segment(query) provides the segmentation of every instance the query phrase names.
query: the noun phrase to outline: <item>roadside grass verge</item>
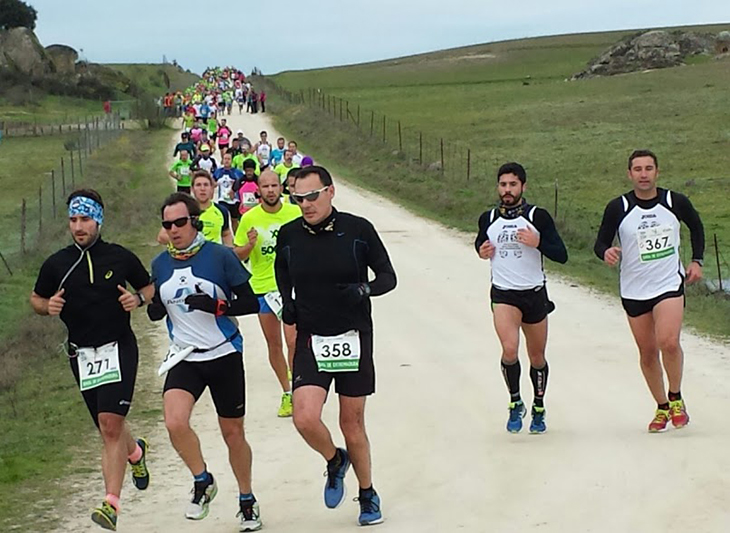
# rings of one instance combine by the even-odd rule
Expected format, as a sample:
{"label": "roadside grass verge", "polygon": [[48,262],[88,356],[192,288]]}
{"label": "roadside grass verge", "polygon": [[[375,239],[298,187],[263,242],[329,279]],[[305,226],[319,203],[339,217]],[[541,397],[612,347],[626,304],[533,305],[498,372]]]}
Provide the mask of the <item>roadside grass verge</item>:
{"label": "roadside grass verge", "polygon": [[[50,525],[57,521],[60,510],[57,503],[67,490],[62,483],[63,477],[72,472],[97,471],[100,442],[70,372],[67,358],[58,351],[65,332],[60,320],[34,316],[27,301],[40,264],[51,253],[70,243],[63,207],[59,207],[59,216],[42,235],[35,250],[22,258],[15,254],[9,257],[15,276],[0,273],[0,299],[4,323],[0,339],[0,364],[3,368],[0,384],[0,418],[2,425],[0,436],[0,530],[26,530]],[[158,206],[171,187],[165,173],[171,132],[163,130],[154,132],[137,131],[124,134],[96,152],[86,162],[83,180],[77,180],[77,186],[92,187],[100,192],[106,203],[104,239],[132,248],[146,265],[159,250],[153,244],[159,223]],[[137,391],[132,413],[136,421],[145,417],[159,418],[156,399],[145,388]],[[142,355],[149,345],[144,338],[145,317],[135,317]],[[34,156],[34,150],[14,155],[30,161]],[[141,360],[140,374],[149,370]]]}

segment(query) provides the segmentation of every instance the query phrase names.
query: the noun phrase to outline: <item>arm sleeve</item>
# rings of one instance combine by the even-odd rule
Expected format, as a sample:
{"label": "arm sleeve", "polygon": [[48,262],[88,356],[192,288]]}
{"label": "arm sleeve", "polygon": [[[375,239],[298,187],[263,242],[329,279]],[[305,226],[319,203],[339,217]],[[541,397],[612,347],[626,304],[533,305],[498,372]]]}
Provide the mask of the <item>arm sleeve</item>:
{"label": "arm sleeve", "polygon": [[621,196],[609,202],[605,210],[602,221],[598,233],[594,247],[594,252],[599,259],[603,261],[606,250],[612,247],[613,243],[623,211]]}
{"label": "arm sleeve", "polygon": [[56,293],[58,286],[59,280],[56,274],[56,272],[51,263],[52,258],[48,258],[43,264],[41,268],[35,284],[34,292],[43,298],[50,298]]}
{"label": "arm sleeve", "polygon": [[260,309],[258,299],[254,293],[249,283],[245,283],[231,288],[237,299],[230,301],[226,316],[239,316],[258,313]]}
{"label": "arm sleeve", "polygon": [[164,318],[167,314],[166,308],[162,302],[160,295],[158,275],[158,268],[156,268],[157,260],[155,259],[152,263],[152,281],[155,286],[155,292],[151,302],[149,304],[146,309],[148,317],[153,321],[158,321]]}
{"label": "arm sleeve", "polygon": [[552,261],[564,264],[568,261],[568,253],[565,245],[557,230],[554,221],[551,216],[546,210],[539,208],[535,210],[534,219],[534,225],[540,232],[540,243],[537,248],[543,255]]}
{"label": "arm sleeve", "polygon": [[373,270],[375,277],[369,284],[371,293],[371,296],[379,296],[387,293],[393,290],[397,284],[397,280],[395,272],[385,247],[377,232],[371,223],[367,222],[365,230],[365,239],[368,245],[367,254],[367,259],[368,267]]}
{"label": "arm sleeve", "polygon": [[127,267],[126,279],[135,290],[137,291],[150,284],[150,275],[140,260],[135,254],[124,248],[127,256],[126,261],[127,262],[126,269]]}
{"label": "arm sleeve", "polygon": [[704,260],[705,240],[704,229],[699,214],[686,196],[679,194],[673,192],[675,209],[674,210],[680,220],[684,222],[689,228],[692,252],[692,260]]}
{"label": "arm sleeve", "polygon": [[478,232],[475,239],[475,248],[478,253],[481,246],[488,240],[487,231],[489,224],[489,216],[490,210],[482,214],[479,219],[478,224]]}
{"label": "arm sleeve", "polygon": [[292,292],[293,286],[289,270],[289,266],[291,250],[284,235],[280,232],[278,237],[276,246],[275,271],[276,282],[284,304],[293,304]]}
{"label": "arm sleeve", "polygon": [[174,147],[173,157],[177,157],[179,150],[179,144],[176,144],[175,149]]}

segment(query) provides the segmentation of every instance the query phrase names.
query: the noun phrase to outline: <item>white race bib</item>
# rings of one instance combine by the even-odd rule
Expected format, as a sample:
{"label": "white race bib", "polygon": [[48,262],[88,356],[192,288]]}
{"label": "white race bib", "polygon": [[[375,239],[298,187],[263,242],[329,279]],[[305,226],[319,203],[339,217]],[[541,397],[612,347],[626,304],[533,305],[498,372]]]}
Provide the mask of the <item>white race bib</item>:
{"label": "white race bib", "polygon": [[265,294],[264,299],[271,309],[276,315],[279,320],[281,320],[282,313],[283,307],[283,303],[281,295],[279,291],[274,291]]}
{"label": "white race bib", "polygon": [[167,372],[184,359],[194,351],[194,346],[183,348],[174,343],[171,343],[167,353],[163,361],[158,370],[158,376],[161,376]]}
{"label": "white race bib", "polygon": [[180,175],[183,176],[188,176],[190,173],[190,168],[188,167],[180,167],[179,172]]}
{"label": "white race bib", "polygon": [[255,195],[255,193],[251,192],[242,192],[243,205],[246,207],[254,207],[258,205],[258,201]]}
{"label": "white race bib", "polygon": [[78,348],[77,357],[81,391],[89,390],[105,384],[120,382],[122,379],[119,358],[118,346],[117,342],[112,342],[97,348]]}
{"label": "white race bib", "polygon": [[359,370],[360,354],[360,339],[358,330],[352,330],[345,333],[334,336],[324,336],[312,335],[311,339],[312,343],[312,348],[317,364],[318,372],[355,372]]}
{"label": "white race bib", "polygon": [[668,257],[676,253],[676,248],[674,240],[674,229],[668,225],[658,225],[653,227],[637,230],[637,240],[641,262],[645,263]]}

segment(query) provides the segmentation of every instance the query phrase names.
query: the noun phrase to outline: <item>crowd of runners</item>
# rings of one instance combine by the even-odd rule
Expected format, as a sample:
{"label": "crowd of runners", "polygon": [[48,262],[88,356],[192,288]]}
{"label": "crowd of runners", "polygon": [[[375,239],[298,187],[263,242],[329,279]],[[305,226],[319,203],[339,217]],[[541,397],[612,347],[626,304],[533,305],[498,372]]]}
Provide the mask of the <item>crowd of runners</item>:
{"label": "crowd of runners", "polygon": [[[184,93],[189,105],[184,109],[182,131],[169,172],[177,191],[160,201],[161,228],[156,238],[164,250],[153,260],[150,273],[133,252],[101,239],[105,205],[98,191],[77,189],[67,199],[72,244],[48,258],[41,268],[30,302],[38,314],[60,316],[67,328],[70,367],[103,441],[102,466],[107,496],[92,513],[92,520],[105,529],[116,530],[126,466],[129,462],[135,488],[149,489],[148,441],[133,436],[126,422],[134,391],[138,357],[136,340],[130,325],[130,312],[144,306],[151,321],[166,320],[171,345],[158,371],[165,376],[163,402],[165,424],[173,446],[191,474],[193,489],[184,517],[196,521],[206,517],[219,489],[189,418],[197,401],[209,389],[239,491],[241,532],[262,528],[261,514],[252,485],[252,454],[244,429],[246,406],[243,338],[236,317],[256,315],[268,349],[268,361],[281,390],[277,416],[289,418],[308,445],[326,460],[325,506],[336,509],[345,499],[345,476],[352,465],[358,481],[359,525],[382,523],[381,499],[373,487],[369,443],[365,427],[365,401],[375,390],[371,298],[394,290],[396,274],[378,233],[367,219],[334,208],[335,187],[330,172],[299,151],[296,142],[279,137],[273,144],[265,131],[234,133],[221,115],[230,112],[227,99],[249,84],[241,72],[231,69],[207,69],[201,82]],[[642,372],[657,406],[649,432],[685,427],[690,420],[681,392],[683,355],[679,340],[683,317],[685,284],[701,279],[705,237],[699,215],[685,196],[658,187],[659,167],[656,155],[644,149],[630,154],[627,171],[633,190],[608,203],[595,245],[595,254],[610,266],[620,265],[620,294],[640,355]],[[507,431],[520,433],[527,410],[520,391],[521,368],[518,353],[521,331],[525,338],[533,393],[529,433],[540,434],[547,430],[546,413],[548,316],[556,307],[547,294],[543,258],[565,264],[569,255],[548,211],[526,202],[527,173],[519,163],[504,163],[496,172],[498,203],[479,217],[475,248],[480,258],[491,262],[491,304],[495,329],[501,344],[501,368],[509,393]],[[337,446],[321,415],[332,381],[339,400],[339,420],[345,446]],[[679,254],[681,221],[690,228],[692,261],[685,269]]]}

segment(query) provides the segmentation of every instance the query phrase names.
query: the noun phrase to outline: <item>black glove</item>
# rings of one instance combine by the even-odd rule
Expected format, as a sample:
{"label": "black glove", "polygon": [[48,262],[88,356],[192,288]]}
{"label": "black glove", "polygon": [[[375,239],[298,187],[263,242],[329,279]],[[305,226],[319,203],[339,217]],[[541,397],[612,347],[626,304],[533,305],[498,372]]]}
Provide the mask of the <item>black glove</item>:
{"label": "black glove", "polygon": [[297,321],[297,316],[295,304],[293,303],[284,304],[282,311],[282,320],[285,324],[290,325],[295,325]]}
{"label": "black glove", "polygon": [[340,292],[341,298],[349,305],[354,306],[359,304],[370,296],[370,286],[366,283],[354,283],[352,284],[338,284],[337,287]]}
{"label": "black glove", "polygon": [[167,311],[165,307],[162,303],[157,292],[156,292],[151,302],[147,307],[147,313],[150,320],[154,321],[158,321],[163,319],[167,315]]}
{"label": "black glove", "polygon": [[203,292],[197,284],[196,286],[196,293],[186,297],[185,302],[191,310],[198,310],[218,316],[225,315],[228,309],[228,303],[224,300],[216,299]]}

